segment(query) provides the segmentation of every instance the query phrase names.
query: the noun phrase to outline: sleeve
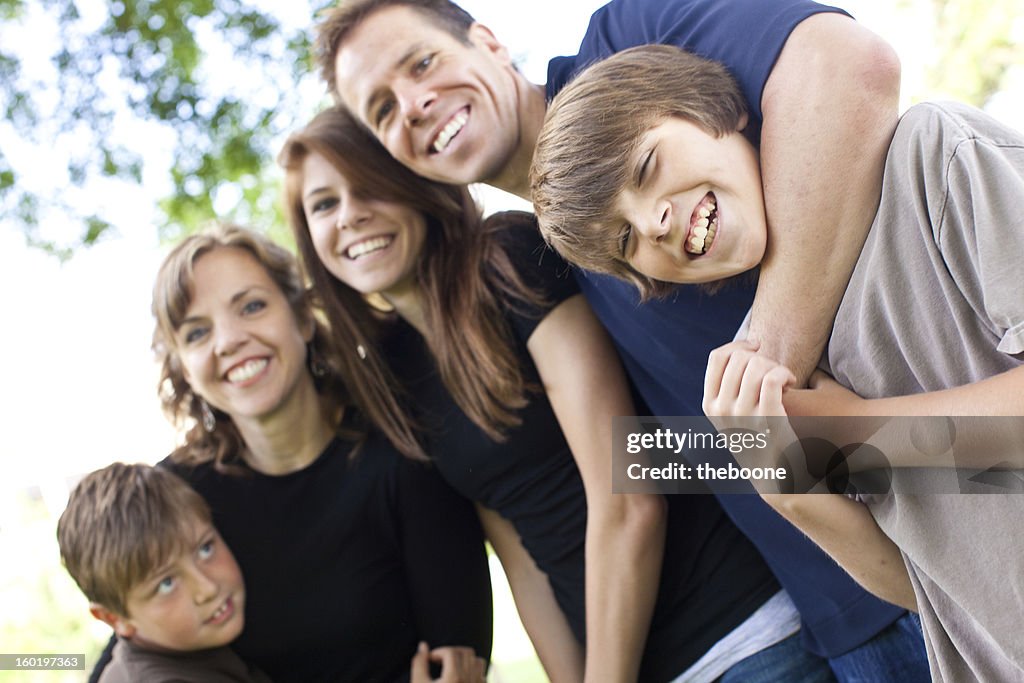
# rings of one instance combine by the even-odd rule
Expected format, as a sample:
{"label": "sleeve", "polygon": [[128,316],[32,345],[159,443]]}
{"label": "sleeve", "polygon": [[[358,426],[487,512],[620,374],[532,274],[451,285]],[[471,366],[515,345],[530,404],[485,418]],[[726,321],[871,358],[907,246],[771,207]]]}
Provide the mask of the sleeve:
{"label": "sleeve", "polygon": [[418,638],[427,642],[432,647],[459,645],[472,647],[485,661],[490,659],[493,622],[491,586],[482,530],[473,505],[450,488],[432,467],[400,457],[395,478],[394,496],[399,527],[399,537]]}
{"label": "sleeve", "polygon": [[738,81],[755,119],[761,120],[760,100],[764,85],[790,33],[804,19],[821,12],[847,13],[843,10],[807,0],[614,0],[594,13],[575,65],[579,70],[593,62],[628,48],[645,44],[675,45],[703,57],[723,63]]}
{"label": "sleeve", "polygon": [[117,642],[117,637],[114,635],[111,636],[99,657],[88,678],[88,683],[99,683],[104,672],[111,664],[113,650]]}
{"label": "sleeve", "polygon": [[[512,266],[525,285],[542,299],[541,305],[523,302],[509,303],[509,320],[518,338],[525,344],[544,317],[562,302],[581,292],[573,275],[571,266],[546,244],[536,227],[535,218],[529,214],[523,214],[529,216],[529,222],[510,222],[508,226],[498,231],[497,238],[511,262]],[[513,218],[520,218],[512,215],[520,212],[505,212]],[[501,216],[497,215],[490,217],[491,222]]]}
{"label": "sleeve", "polygon": [[937,214],[936,238],[950,271],[961,290],[998,340],[997,350],[1008,355],[1022,356],[1024,352],[1024,300],[1019,283],[1024,262],[1024,147],[1024,134],[1002,125],[984,113],[964,105],[943,105],[943,110],[951,113],[946,118],[962,128],[966,135],[956,146],[946,166],[945,186],[947,190]]}

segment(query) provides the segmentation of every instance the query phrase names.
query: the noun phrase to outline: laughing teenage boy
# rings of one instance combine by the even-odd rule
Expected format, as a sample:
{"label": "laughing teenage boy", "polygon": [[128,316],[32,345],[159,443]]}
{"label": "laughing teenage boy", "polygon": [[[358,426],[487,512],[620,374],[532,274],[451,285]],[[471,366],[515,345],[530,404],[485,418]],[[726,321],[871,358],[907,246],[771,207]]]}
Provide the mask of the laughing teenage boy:
{"label": "laughing teenage boy", "polygon": [[[896,119],[900,69],[890,47],[838,10],[803,0],[667,0],[616,0],[595,12],[577,56],[552,59],[547,86],[531,84],[513,67],[508,51],[489,30],[446,0],[359,0],[343,3],[322,24],[318,41],[321,71],[340,100],[378,137],[395,157],[425,177],[456,183],[485,182],[528,199],[528,171],[548,101],[584,66],[613,53],[644,43],[674,44],[725,63],[740,83],[760,140],[769,223],[784,228],[789,248],[767,255],[756,299],[752,287],[722,292],[711,307],[697,289],[681,288],[671,300],[640,305],[634,289],[610,278],[589,275],[578,278],[585,295],[617,344],[629,374],[654,414],[700,415],[705,360],[710,350],[728,341],[754,299],[751,333],[767,353],[807,376],[821,353],[829,326],[877,206],[881,165]],[[898,623],[906,612],[869,596],[811,544],[754,496],[726,496],[720,500],[734,521],[757,544],[801,612],[805,646],[828,659],[841,680],[927,677],[922,647]],[[653,338],[672,338],[672,345],[658,345]]]}

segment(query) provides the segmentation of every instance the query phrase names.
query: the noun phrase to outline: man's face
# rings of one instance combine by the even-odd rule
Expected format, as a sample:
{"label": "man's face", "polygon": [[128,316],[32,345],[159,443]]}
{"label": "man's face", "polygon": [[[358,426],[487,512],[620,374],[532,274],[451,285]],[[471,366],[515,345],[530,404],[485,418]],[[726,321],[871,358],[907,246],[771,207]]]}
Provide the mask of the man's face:
{"label": "man's face", "polygon": [[342,43],[336,58],[336,86],[343,103],[370,129],[395,158],[422,176],[445,182],[461,184],[490,180],[505,168],[519,144],[518,83],[508,52],[485,27],[475,23],[468,33],[469,44],[464,44],[431,21],[424,13],[407,6],[391,6],[376,11],[363,20]]}
{"label": "man's face", "polygon": [[648,130],[627,162],[631,180],[617,197],[614,207],[615,216],[607,228],[621,231],[622,257],[639,272],[658,280],[680,283],[709,283],[750,270],[761,261],[766,247],[767,232],[758,156],[753,147],[738,131],[716,138],[693,123],[677,118],[668,118]]}

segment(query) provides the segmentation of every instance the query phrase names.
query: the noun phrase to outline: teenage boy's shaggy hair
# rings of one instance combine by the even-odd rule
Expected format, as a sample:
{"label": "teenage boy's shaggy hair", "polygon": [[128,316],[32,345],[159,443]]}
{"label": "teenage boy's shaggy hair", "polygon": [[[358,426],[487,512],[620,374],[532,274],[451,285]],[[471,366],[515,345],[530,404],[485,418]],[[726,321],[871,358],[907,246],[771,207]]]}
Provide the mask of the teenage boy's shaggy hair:
{"label": "teenage boy's shaggy hair", "polygon": [[62,559],[67,570],[88,599],[122,616],[127,616],[127,595],[173,556],[195,541],[189,536],[191,525],[197,521],[204,524],[212,523],[208,504],[187,483],[169,470],[149,465],[114,463],[85,477],[71,493],[67,506],[58,523],[57,534]]}
{"label": "teenage boy's shaggy hair", "polygon": [[569,262],[590,271],[613,275],[637,286],[645,298],[662,294],[673,286],[650,278],[633,269],[621,256],[622,225],[612,225],[614,201],[630,181],[630,169],[627,164],[645,133],[670,116],[692,122],[717,138],[737,130],[747,108],[742,94],[725,67],[672,46],[650,45],[625,50],[587,68],[556,96],[549,107],[538,140],[530,174],[532,199],[543,236]]}

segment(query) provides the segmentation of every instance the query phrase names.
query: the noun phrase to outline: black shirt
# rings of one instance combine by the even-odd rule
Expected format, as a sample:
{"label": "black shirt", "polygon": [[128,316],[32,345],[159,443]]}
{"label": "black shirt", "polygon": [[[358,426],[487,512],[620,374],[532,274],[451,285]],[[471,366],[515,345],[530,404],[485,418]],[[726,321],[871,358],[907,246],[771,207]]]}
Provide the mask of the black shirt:
{"label": "black shirt", "polygon": [[[461,411],[443,385],[422,338],[410,327],[398,322],[389,350],[397,373],[406,382],[429,433],[429,451],[442,475],[462,494],[498,512],[514,525],[529,553],[548,576],[560,606],[581,643],[585,637],[584,545],[586,521],[586,503],[581,476],[545,394],[530,394],[530,404],[521,411],[522,425],[507,432],[506,442],[494,442]],[[727,518],[712,495],[669,496],[667,541],[656,607],[642,665],[641,681],[663,681],[676,677],[778,590],[778,584],[755,549]],[[549,304],[541,310],[523,310],[522,306],[508,306],[507,315],[516,337],[516,348],[525,377],[537,381],[537,372],[525,344],[545,314],[578,291],[565,263],[545,247],[535,230],[511,228],[501,238],[523,279],[542,293]]]}
{"label": "black shirt", "polygon": [[310,467],[281,476],[220,474],[209,463],[192,469],[171,464],[211,505],[214,523],[240,563],[247,586],[246,627],[232,647],[276,681],[392,681],[405,679],[418,642],[425,639],[431,646],[470,645],[485,659],[490,657],[492,621],[490,585],[480,526],[472,505],[449,488],[431,467],[405,459],[382,438],[373,434],[353,461],[348,458],[351,445],[336,438]]}

